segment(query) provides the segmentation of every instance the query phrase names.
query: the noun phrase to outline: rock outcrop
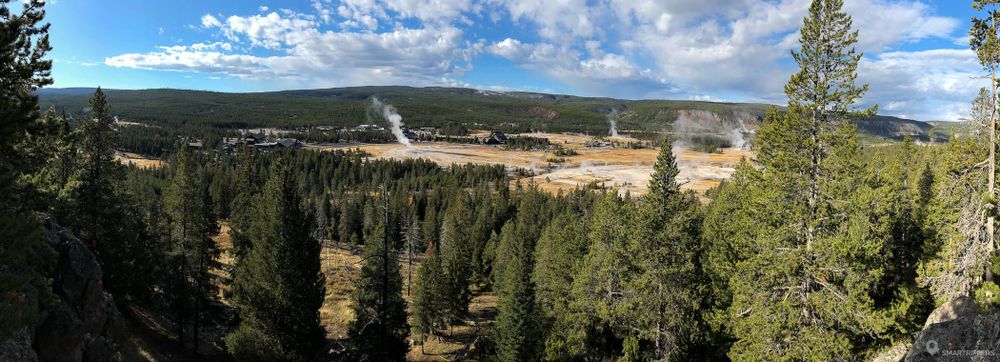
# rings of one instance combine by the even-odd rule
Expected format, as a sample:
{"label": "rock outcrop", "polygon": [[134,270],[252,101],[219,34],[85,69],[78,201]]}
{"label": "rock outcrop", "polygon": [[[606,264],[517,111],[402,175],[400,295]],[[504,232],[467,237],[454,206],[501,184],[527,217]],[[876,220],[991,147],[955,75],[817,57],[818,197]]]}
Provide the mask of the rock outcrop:
{"label": "rock outcrop", "polygon": [[905,361],[1000,361],[1000,309],[984,313],[979,311],[971,298],[961,297],[940,306],[933,311],[906,356]]}
{"label": "rock outcrop", "polygon": [[120,349],[122,318],[111,297],[103,288],[101,267],[93,253],[69,231],[56,224],[50,217],[46,217],[44,223],[46,242],[58,253],[58,260],[52,275],[55,304],[48,309],[45,320],[33,330],[22,330],[11,340],[0,342],[0,361],[112,361],[124,359]]}

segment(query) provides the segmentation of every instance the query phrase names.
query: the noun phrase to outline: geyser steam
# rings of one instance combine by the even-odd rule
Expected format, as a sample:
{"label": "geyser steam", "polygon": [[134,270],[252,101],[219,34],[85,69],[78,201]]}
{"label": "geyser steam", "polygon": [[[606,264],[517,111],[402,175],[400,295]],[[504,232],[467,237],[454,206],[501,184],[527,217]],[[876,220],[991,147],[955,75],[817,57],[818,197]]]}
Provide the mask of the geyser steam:
{"label": "geyser steam", "polygon": [[397,112],[395,108],[391,105],[382,103],[377,97],[372,97],[372,106],[376,114],[390,123],[392,135],[394,135],[398,142],[404,145],[408,148],[413,148],[413,147],[410,141],[404,134],[402,130],[402,117]]}
{"label": "geyser steam", "polygon": [[618,111],[614,109],[607,117],[610,128],[610,137],[620,137],[617,130],[617,123]]}

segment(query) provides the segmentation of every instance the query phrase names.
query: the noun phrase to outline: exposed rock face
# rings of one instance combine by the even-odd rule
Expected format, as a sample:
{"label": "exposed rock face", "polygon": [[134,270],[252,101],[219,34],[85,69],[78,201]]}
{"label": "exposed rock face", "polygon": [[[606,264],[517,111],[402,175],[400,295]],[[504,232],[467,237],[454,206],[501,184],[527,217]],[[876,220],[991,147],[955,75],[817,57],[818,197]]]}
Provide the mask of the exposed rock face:
{"label": "exposed rock face", "polygon": [[101,268],[95,257],[85,245],[71,233],[46,216],[44,223],[46,242],[58,253],[58,261],[53,273],[53,291],[57,298],[55,305],[47,311],[46,319],[32,331],[22,331],[11,340],[0,343],[0,361],[112,361],[124,359],[117,342],[121,339],[121,316],[112,299],[103,289]]}
{"label": "exposed rock face", "polygon": [[1000,361],[1000,310],[994,310],[988,313],[979,313],[973,300],[967,297],[960,297],[939,307],[932,312],[909,352],[904,361]]}

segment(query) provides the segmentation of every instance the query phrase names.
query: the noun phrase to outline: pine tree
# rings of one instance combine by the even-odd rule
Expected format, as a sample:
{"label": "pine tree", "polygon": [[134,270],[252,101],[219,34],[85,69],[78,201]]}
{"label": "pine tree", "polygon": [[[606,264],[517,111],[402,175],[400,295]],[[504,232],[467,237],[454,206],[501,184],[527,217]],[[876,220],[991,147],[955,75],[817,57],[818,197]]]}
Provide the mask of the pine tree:
{"label": "pine tree", "polygon": [[68,177],[73,173],[76,153],[76,132],[72,130],[65,116],[57,115],[54,108],[50,108],[41,118],[33,122],[17,147],[21,151],[25,162],[18,192],[32,195],[24,198],[31,209],[52,213],[59,217],[66,213],[65,198],[72,192]]}
{"label": "pine tree", "polygon": [[167,212],[173,224],[172,239],[173,248],[172,253],[173,264],[176,265],[173,290],[176,295],[175,307],[178,314],[178,339],[184,344],[188,318],[190,315],[193,329],[194,348],[197,352],[200,341],[199,337],[202,309],[214,296],[209,269],[216,257],[217,251],[211,236],[215,228],[214,218],[210,212],[211,206],[205,199],[203,182],[193,155],[187,144],[183,143],[173,163],[175,170],[172,182],[167,192],[165,202]]}
{"label": "pine tree", "polygon": [[925,223],[929,241],[925,247],[926,256],[920,262],[918,282],[930,290],[937,304],[942,304],[960,296],[970,295],[983,278],[982,270],[988,266],[990,249],[987,226],[979,215],[986,215],[991,203],[988,192],[989,167],[983,167],[982,161],[988,158],[989,129],[993,112],[993,95],[984,87],[972,104],[970,118],[978,136],[953,138],[944,146],[936,166],[940,181],[933,186],[933,196],[930,200]]}
{"label": "pine tree", "polygon": [[[972,26],[970,30],[970,47],[976,51],[981,64],[990,74],[990,86],[991,96],[989,104],[990,108],[988,119],[980,121],[988,130],[988,137],[987,179],[986,192],[988,200],[987,209],[990,210],[985,221],[986,235],[986,250],[981,258],[988,260],[995,254],[996,232],[995,228],[996,218],[996,172],[997,160],[996,156],[998,119],[998,98],[997,89],[1000,85],[1000,80],[997,75],[997,69],[1000,65],[1000,24],[997,24],[1000,13],[999,3],[995,0],[974,0],[972,4],[973,8],[979,11],[986,11],[987,18],[972,18]],[[983,266],[983,281],[992,282],[993,278],[991,267]]]}
{"label": "pine tree", "polygon": [[701,337],[701,316],[699,311],[703,296],[702,287],[704,283],[700,267],[701,245],[701,221],[698,201],[692,193],[682,193],[675,179],[679,173],[670,140],[666,140],[662,145],[651,177],[649,192],[641,201],[639,223],[630,243],[629,251],[633,251],[637,270],[626,278],[626,288],[634,292],[626,295],[624,303],[629,304],[628,318],[638,338],[651,341],[656,359],[676,359],[688,352]]}
{"label": "pine tree", "polygon": [[349,326],[349,337],[353,346],[354,359],[361,361],[400,361],[405,360],[408,347],[409,326],[407,322],[406,303],[402,296],[402,278],[399,267],[397,251],[386,234],[388,214],[388,201],[383,189],[382,198],[381,215],[376,215],[370,231],[366,236],[361,273],[352,296],[352,302],[355,318]]}
{"label": "pine tree", "polygon": [[470,279],[472,271],[470,244],[469,246],[471,223],[470,218],[472,214],[468,204],[470,201],[465,193],[461,193],[452,204],[451,208],[447,211],[441,228],[440,247],[441,266],[447,289],[445,294],[444,313],[447,320],[453,322],[462,319],[467,314],[469,304],[471,300]]}
{"label": "pine tree", "polygon": [[532,277],[536,287],[537,306],[540,314],[544,317],[545,343],[545,356],[547,360],[567,360],[582,356],[585,351],[584,329],[579,324],[583,318],[578,311],[571,307],[573,282],[587,252],[587,218],[575,212],[566,212],[553,219],[543,231],[535,250],[536,261]]}
{"label": "pine tree", "polygon": [[532,236],[525,224],[532,221],[519,218],[506,224],[501,231],[500,248],[506,250],[502,259],[504,266],[497,275],[497,315],[493,331],[494,341],[497,347],[497,358],[501,361],[523,361],[538,360],[542,355],[542,338],[535,302],[534,283],[531,279],[533,264]]}
{"label": "pine tree", "polygon": [[429,336],[433,336],[440,325],[444,324],[445,319],[443,312],[445,308],[444,304],[446,287],[440,262],[440,257],[436,251],[432,251],[428,257],[423,261],[419,268],[414,291],[414,298],[412,311],[413,323],[413,328],[417,343],[421,343],[421,349],[423,353],[423,346]]}
{"label": "pine tree", "polygon": [[35,293],[41,301],[49,300],[52,295],[48,272],[55,261],[54,252],[44,243],[39,220],[27,209],[21,207],[21,195],[15,189],[17,179],[28,166],[18,146],[26,136],[30,126],[39,116],[38,98],[33,91],[52,83],[50,75],[51,61],[43,59],[50,49],[47,34],[48,24],[42,24],[45,13],[41,1],[25,1],[21,14],[13,14],[8,6],[10,0],[0,0],[0,80],[0,144],[0,296],[0,321],[0,340],[25,327],[32,327],[43,320],[43,306],[30,296]]}
{"label": "pine tree", "polygon": [[291,171],[282,161],[276,161],[272,166],[269,179],[264,187],[261,198],[269,202],[257,204],[258,209],[250,230],[250,249],[244,259],[240,273],[236,275],[233,301],[240,318],[240,325],[226,337],[226,345],[231,354],[240,360],[255,361],[299,361],[320,359],[325,352],[325,333],[319,322],[319,312],[325,293],[325,278],[320,271],[320,244],[312,236],[312,216],[302,207],[301,199]]}
{"label": "pine tree", "polygon": [[245,147],[241,149],[239,167],[234,178],[235,195],[230,206],[231,214],[229,221],[230,230],[229,234],[233,245],[233,252],[237,264],[250,248],[250,223],[254,216],[256,196],[259,191],[259,183],[255,157],[249,148]]}
{"label": "pine tree", "polygon": [[875,179],[866,176],[854,127],[849,118],[874,113],[874,108],[858,113],[853,110],[853,104],[868,88],[855,85],[857,65],[861,55],[853,50],[858,34],[851,30],[851,17],[841,11],[841,0],[813,0],[801,30],[801,50],[792,54],[800,69],[788,82],[785,89],[789,102],[787,113],[769,110],[755,144],[757,160],[763,171],[752,202],[745,204],[758,227],[751,228],[752,252],[735,260],[729,284],[732,299],[728,309],[731,331],[737,339],[728,355],[737,360],[755,359],[824,360],[848,358],[862,350],[887,340],[894,320],[883,306],[906,302],[874,303],[885,285],[884,275],[894,262],[889,257],[893,243],[893,209],[882,206],[886,200]]}
{"label": "pine tree", "polygon": [[90,99],[91,114],[81,125],[81,136],[78,160],[79,165],[68,183],[75,184],[69,190],[65,224],[94,252],[102,266],[104,286],[118,299],[143,298],[151,294],[155,276],[147,271],[160,260],[154,257],[146,225],[142,224],[137,202],[125,187],[123,182],[126,178],[125,167],[114,159],[117,136],[106,95],[99,87]]}

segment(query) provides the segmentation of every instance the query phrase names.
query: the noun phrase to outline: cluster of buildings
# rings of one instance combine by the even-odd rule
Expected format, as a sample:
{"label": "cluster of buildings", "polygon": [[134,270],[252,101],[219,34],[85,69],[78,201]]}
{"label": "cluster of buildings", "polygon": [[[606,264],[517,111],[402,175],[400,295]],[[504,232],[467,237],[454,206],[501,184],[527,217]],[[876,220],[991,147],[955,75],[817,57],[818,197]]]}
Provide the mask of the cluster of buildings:
{"label": "cluster of buildings", "polygon": [[478,143],[492,145],[507,144],[510,138],[502,132],[498,131],[492,131],[488,136],[482,137],[476,137],[476,142]]}
{"label": "cluster of buildings", "polygon": [[258,149],[289,148],[301,148],[304,144],[295,138],[270,138],[262,132],[250,132],[241,137],[223,139],[223,150],[228,151],[235,150],[236,146],[243,145]]}

